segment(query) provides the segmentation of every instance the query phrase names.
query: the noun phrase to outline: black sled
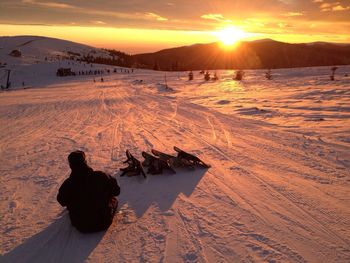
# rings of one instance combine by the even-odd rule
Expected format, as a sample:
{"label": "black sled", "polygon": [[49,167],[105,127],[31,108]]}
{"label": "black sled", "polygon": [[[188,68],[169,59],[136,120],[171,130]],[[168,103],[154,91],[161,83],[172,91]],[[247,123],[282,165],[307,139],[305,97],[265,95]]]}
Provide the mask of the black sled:
{"label": "black sled", "polygon": [[186,152],[175,146],[174,145],[174,150],[178,153],[177,158],[184,161],[188,162],[193,165],[193,166],[198,165],[204,168],[208,168],[212,167],[210,165],[203,162],[202,160],[195,156]]}
{"label": "black sled", "polygon": [[122,163],[128,163],[128,166],[124,168],[120,168],[120,169],[122,172],[122,173],[120,176],[128,175],[126,176],[136,176],[142,174],[145,179],[146,177],[146,175],[143,169],[141,162],[132,155],[129,151],[130,150],[126,150],[126,152],[127,160]]}
{"label": "black sled", "polygon": [[143,165],[148,167],[148,169],[147,173],[152,175],[161,174],[163,173],[163,170],[168,170],[172,173],[174,174],[176,173],[174,169],[170,166],[168,161],[166,159],[154,156],[146,152],[142,152],[142,155],[145,159],[143,163]]}
{"label": "black sled", "polygon": [[156,156],[165,161],[168,162],[169,166],[174,169],[174,168],[187,167],[185,168],[195,169],[195,168],[192,163],[191,164],[188,160],[179,158],[176,156],[171,155],[152,149],[152,153]]}

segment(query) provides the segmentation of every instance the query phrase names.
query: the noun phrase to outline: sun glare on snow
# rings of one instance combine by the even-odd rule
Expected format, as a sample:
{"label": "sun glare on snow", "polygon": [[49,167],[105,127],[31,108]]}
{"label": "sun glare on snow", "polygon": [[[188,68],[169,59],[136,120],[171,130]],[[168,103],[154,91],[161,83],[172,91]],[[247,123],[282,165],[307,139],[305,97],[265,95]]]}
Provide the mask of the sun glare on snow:
{"label": "sun glare on snow", "polygon": [[232,26],[228,27],[227,27],[215,33],[214,33],[224,47],[229,48],[234,46],[241,40],[246,37],[247,37],[247,33],[240,29]]}

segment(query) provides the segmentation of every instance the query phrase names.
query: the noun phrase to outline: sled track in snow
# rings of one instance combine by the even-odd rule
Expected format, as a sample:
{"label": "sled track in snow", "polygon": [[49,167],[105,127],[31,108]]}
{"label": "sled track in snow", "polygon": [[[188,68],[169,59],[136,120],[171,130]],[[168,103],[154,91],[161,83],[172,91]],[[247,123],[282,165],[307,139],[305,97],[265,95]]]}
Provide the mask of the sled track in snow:
{"label": "sled track in snow", "polygon": [[[321,231],[330,236],[336,237],[345,247],[349,245],[349,242],[342,238],[336,233],[334,231],[330,232],[326,226],[312,215],[312,214],[307,211],[296,202],[297,199],[290,195],[285,194],[277,189],[272,185],[265,180],[253,173],[247,170],[241,170],[253,177],[257,180],[264,185],[268,187],[269,190],[277,194],[282,197],[286,200],[307,217],[312,221],[318,225]],[[193,136],[193,134],[197,134],[193,131],[184,129],[182,131],[182,136],[186,136],[188,140],[195,140],[199,142],[199,144],[206,144],[207,146],[230,162],[238,164],[236,161],[223,150],[209,142],[205,139],[196,137],[198,136]],[[167,125],[167,129],[172,129],[177,135],[178,131],[171,125],[163,123],[163,125]],[[214,129],[212,125],[210,126]],[[214,139],[216,139],[216,135],[215,137]],[[189,111],[191,110],[186,110]]]}

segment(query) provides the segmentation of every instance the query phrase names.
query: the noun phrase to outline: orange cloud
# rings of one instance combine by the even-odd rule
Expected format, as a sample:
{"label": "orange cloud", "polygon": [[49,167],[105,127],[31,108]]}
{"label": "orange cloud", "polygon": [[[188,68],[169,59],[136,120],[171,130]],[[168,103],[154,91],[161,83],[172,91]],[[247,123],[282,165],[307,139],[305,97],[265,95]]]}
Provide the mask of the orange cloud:
{"label": "orange cloud", "polygon": [[71,9],[76,8],[75,6],[63,3],[51,2],[39,2],[35,0],[22,0],[22,3],[26,4],[30,4],[35,5],[46,7],[56,8]]}
{"label": "orange cloud", "polygon": [[90,22],[93,24],[100,25],[105,25],[106,23],[102,21],[96,20]]}
{"label": "orange cloud", "polygon": [[320,7],[322,12],[333,11],[341,11],[350,10],[350,4],[349,6],[345,6],[345,7],[340,4],[339,2],[334,2],[336,3],[325,3],[321,4],[321,6]]}
{"label": "orange cloud", "polygon": [[167,21],[168,19],[159,15],[158,15],[154,13],[149,12],[144,15],[148,18],[154,19],[158,21]]}
{"label": "orange cloud", "polygon": [[282,15],[285,16],[290,17],[299,16],[303,16],[303,13],[301,12],[289,12]]}
{"label": "orange cloud", "polygon": [[200,17],[204,19],[219,21],[220,22],[232,22],[231,20],[227,19],[221,14],[205,14]]}
{"label": "orange cloud", "polygon": [[344,7],[340,5],[338,5],[331,8],[333,9],[331,10],[335,11],[339,11],[350,10],[350,6]]}

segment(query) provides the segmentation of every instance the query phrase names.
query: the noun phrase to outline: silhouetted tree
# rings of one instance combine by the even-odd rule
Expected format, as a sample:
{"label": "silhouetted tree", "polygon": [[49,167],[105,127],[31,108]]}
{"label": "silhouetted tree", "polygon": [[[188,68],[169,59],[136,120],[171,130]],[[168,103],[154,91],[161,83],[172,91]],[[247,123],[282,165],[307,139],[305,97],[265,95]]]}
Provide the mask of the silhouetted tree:
{"label": "silhouetted tree", "polygon": [[160,70],[160,67],[158,61],[155,61],[154,64],[153,70],[157,70],[156,71]]}

